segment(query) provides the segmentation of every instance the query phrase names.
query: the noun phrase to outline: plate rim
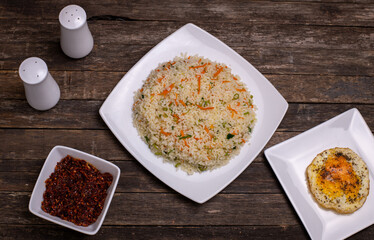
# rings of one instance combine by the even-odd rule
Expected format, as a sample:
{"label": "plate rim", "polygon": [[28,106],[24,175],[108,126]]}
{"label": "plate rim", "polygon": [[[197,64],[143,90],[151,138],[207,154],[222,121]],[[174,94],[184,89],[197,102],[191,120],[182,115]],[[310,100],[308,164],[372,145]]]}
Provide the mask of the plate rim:
{"label": "plate rim", "polygon": [[[151,173],[161,181],[175,191],[192,200],[196,202],[201,204],[209,200],[226,187],[240,175],[253,161],[264,148],[273,135],[279,126],[285,115],[288,109],[289,105],[285,99],[269,80],[265,77],[252,65],[245,59],[235,51],[223,42],[217,38],[206,31],[195,25],[189,22],[165,38],[157,44],[142,57],[121,79],[113,89],[104,102],[100,108],[99,113],[111,132],[115,135],[117,139],[134,158],[144,167]],[[201,198],[194,197],[182,192],[178,188],[171,186],[168,182],[163,180],[155,173],[144,163],[138,159],[137,155],[130,145],[128,147],[128,143],[122,139],[119,135],[120,135],[114,128],[107,117],[105,111],[110,101],[116,94],[124,83],[124,79],[126,78],[128,74],[131,74],[133,69],[143,62],[143,60],[149,56],[159,46],[172,37],[182,31],[191,28],[197,30],[201,33],[207,35],[216,41],[220,44],[224,46],[232,53],[237,57],[238,57],[247,64],[249,64],[256,73],[262,78],[277,95],[279,99],[279,104],[282,110],[279,119],[276,121],[274,121],[275,125],[274,129],[271,132],[266,138],[261,147],[257,151],[252,160],[248,161],[242,169],[231,176],[230,179],[220,186],[214,191],[206,196]]]}
{"label": "plate rim", "polygon": [[[271,152],[283,147],[283,146],[298,140],[298,138],[302,138],[319,128],[323,127],[346,115],[351,115],[349,120],[349,124],[352,124],[352,121],[357,117],[359,118],[360,122],[365,129],[365,131],[369,131],[371,134],[371,131],[367,124],[365,120],[357,108],[351,108],[311,128],[299,134],[266,149],[264,152],[266,158],[276,176],[282,187],[293,207],[308,233],[311,238],[319,238],[324,239],[324,236],[327,235],[326,230],[324,231],[326,223],[323,222],[321,232],[317,233],[312,233],[310,227],[306,222],[304,214],[299,210],[299,204],[295,202],[294,197],[292,191],[296,191],[291,189],[286,185],[283,175],[281,174],[281,170],[278,169],[273,162],[276,155]],[[341,236],[343,238],[347,238],[360,231],[361,231],[374,223],[374,217],[370,224],[365,224],[357,230],[353,230]],[[374,141],[374,137],[372,134],[372,141]],[[320,234],[317,236],[315,235]]]}

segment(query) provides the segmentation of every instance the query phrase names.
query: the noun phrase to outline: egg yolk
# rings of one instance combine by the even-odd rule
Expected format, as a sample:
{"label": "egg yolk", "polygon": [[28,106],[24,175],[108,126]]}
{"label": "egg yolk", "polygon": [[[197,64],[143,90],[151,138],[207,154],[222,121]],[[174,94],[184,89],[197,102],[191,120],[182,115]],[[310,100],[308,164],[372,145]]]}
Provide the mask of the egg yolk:
{"label": "egg yolk", "polygon": [[317,183],[321,188],[322,192],[326,195],[331,199],[336,199],[334,198],[341,197],[344,193],[346,196],[346,201],[353,201],[357,199],[359,192],[361,186],[359,178],[354,171],[352,166],[350,162],[343,156],[329,155],[324,167],[320,172],[317,178]]}

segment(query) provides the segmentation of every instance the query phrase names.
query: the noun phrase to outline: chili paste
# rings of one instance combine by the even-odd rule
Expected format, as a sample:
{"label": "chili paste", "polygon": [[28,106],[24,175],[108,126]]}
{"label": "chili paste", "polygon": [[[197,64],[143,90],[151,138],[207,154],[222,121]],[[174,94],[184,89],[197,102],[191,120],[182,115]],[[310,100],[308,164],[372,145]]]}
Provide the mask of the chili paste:
{"label": "chili paste", "polygon": [[46,189],[43,195],[42,210],[54,216],[56,216],[80,226],[87,226],[95,222],[101,213],[107,195],[107,191],[113,180],[113,176],[109,173],[102,174],[92,165],[84,160],[74,158],[68,155],[56,164],[55,170],[45,182],[46,186]]}

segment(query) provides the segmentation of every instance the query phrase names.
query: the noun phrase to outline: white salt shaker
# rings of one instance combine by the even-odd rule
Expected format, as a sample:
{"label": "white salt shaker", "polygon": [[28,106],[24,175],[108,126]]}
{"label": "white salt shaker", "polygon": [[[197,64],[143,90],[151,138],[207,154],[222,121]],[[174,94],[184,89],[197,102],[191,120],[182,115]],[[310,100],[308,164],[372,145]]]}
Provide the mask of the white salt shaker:
{"label": "white salt shaker", "polygon": [[68,5],[62,9],[59,15],[59,19],[61,32],[60,44],[63,51],[66,55],[72,58],[82,58],[86,56],[90,53],[93,48],[93,38],[87,24],[87,18],[85,10],[81,7],[77,5]]}
{"label": "white salt shaker", "polygon": [[30,57],[22,62],[19,68],[19,75],[23,82],[25,90],[26,98],[29,104],[34,108],[38,110],[48,110],[56,105],[60,98],[60,90],[58,85],[49,72],[46,63],[42,59],[35,57]]}

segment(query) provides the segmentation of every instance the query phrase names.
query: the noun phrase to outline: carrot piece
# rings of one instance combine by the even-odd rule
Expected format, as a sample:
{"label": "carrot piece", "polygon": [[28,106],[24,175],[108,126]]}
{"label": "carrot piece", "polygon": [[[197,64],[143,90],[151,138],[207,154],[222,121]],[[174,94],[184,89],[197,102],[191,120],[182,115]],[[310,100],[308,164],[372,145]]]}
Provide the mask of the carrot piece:
{"label": "carrot piece", "polygon": [[183,139],[185,146],[189,148],[190,147],[187,143],[187,140],[185,139]]}
{"label": "carrot piece", "polygon": [[143,88],[142,89],[141,87],[140,92],[143,92]]}
{"label": "carrot piece", "polygon": [[170,93],[173,87],[174,87],[174,83],[172,84],[166,89],[162,92],[157,95],[161,95],[165,96],[169,93]]}
{"label": "carrot piece", "polygon": [[213,138],[213,137],[209,130],[206,126],[204,126],[204,130],[208,133],[211,139]]}
{"label": "carrot piece", "polygon": [[179,101],[182,105],[186,107],[186,104],[182,101],[184,100],[179,100]]}
{"label": "carrot piece", "polygon": [[156,80],[160,83],[161,83],[161,81],[166,77],[164,76],[161,77]]}
{"label": "carrot piece", "polygon": [[171,115],[177,119],[177,123],[178,123],[180,118],[177,114],[175,114]]}
{"label": "carrot piece", "polygon": [[223,68],[224,67],[222,67],[217,70],[217,72],[212,76],[215,78],[222,72]]}
{"label": "carrot piece", "polygon": [[184,133],[182,129],[180,132],[181,133],[181,137],[185,136],[184,135]]}
{"label": "carrot piece", "polygon": [[237,91],[242,92],[247,91],[243,88],[244,89],[239,89],[235,88]]}
{"label": "carrot piece", "polygon": [[196,66],[191,66],[189,67],[190,69],[203,68],[208,64],[206,62],[205,64]]}
{"label": "carrot piece", "polygon": [[199,64],[201,61],[201,57],[198,62]]}
{"label": "carrot piece", "polygon": [[227,107],[229,110],[237,114],[238,113],[235,109],[231,108],[230,103]]}
{"label": "carrot piece", "polygon": [[196,141],[200,140],[202,138],[193,137]]}
{"label": "carrot piece", "polygon": [[227,83],[232,81],[222,81],[222,83]]}
{"label": "carrot piece", "polygon": [[161,131],[160,129],[161,134],[165,135],[166,136],[172,135],[170,134],[172,133],[165,132],[161,126]]}
{"label": "carrot piece", "polygon": [[201,82],[201,76],[200,75],[196,75],[196,76],[198,80],[198,94],[200,94]]}
{"label": "carrot piece", "polygon": [[207,110],[214,109],[214,107],[203,107],[199,105],[196,104],[196,106],[202,110]]}
{"label": "carrot piece", "polygon": [[233,77],[234,80],[239,80],[235,77]]}
{"label": "carrot piece", "polygon": [[243,139],[240,140],[244,143],[245,143],[247,142]]}
{"label": "carrot piece", "polygon": [[189,60],[191,56],[189,56],[188,58]]}
{"label": "carrot piece", "polygon": [[177,97],[178,99],[178,95],[179,94],[175,93],[176,98],[175,99],[176,106],[178,106]]}
{"label": "carrot piece", "polygon": [[235,116],[233,115],[238,113],[235,109],[231,108],[230,103],[227,107],[232,113],[232,117],[233,117]]}

